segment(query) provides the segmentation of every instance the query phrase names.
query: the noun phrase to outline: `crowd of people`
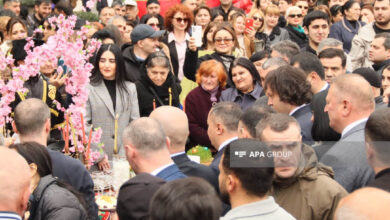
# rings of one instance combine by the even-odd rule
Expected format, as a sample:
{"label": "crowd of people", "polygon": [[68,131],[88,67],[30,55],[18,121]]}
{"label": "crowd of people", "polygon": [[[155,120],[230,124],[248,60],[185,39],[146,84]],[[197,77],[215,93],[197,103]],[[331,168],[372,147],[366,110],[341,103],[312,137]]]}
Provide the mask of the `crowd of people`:
{"label": "crowd of people", "polygon": [[[101,145],[92,145],[93,150],[102,152],[90,168],[63,153],[64,139],[59,129],[65,119],[64,113],[56,108],[58,102],[65,108],[72,104],[72,96],[65,91],[65,78],[73,73],[61,57],[40,64],[40,73],[24,82],[27,93],[17,93],[11,106],[13,121],[4,128],[0,158],[0,219],[99,219],[91,172],[112,170],[114,155],[120,155],[126,158],[136,176],[123,183],[118,192],[116,210],[119,219],[151,219],[156,220],[191,219],[343,219],[386,219],[390,214],[390,155],[389,147],[390,135],[390,0],[331,0],[323,2],[312,0],[262,0],[246,1],[224,0],[215,1],[185,0],[171,6],[162,14],[159,0],[147,0],[144,15],[139,16],[140,4],[133,0],[100,0],[90,13],[98,12],[100,22],[88,22],[78,17],[74,29],[89,28],[84,43],[86,49],[93,38],[103,43],[89,61],[93,66],[88,87],[88,99],[85,105],[85,127],[102,128]],[[36,46],[44,44],[59,30],[50,17],[72,15],[77,2],[65,0],[36,0],[32,13],[17,0],[3,0],[3,7],[0,11],[0,50],[7,56],[12,56],[15,62],[0,73],[2,81],[12,78],[11,68],[23,65],[28,53],[24,49],[31,36]],[[193,162],[185,152],[198,145],[210,150],[214,157],[209,165]],[[218,6],[208,7],[216,2]]]}

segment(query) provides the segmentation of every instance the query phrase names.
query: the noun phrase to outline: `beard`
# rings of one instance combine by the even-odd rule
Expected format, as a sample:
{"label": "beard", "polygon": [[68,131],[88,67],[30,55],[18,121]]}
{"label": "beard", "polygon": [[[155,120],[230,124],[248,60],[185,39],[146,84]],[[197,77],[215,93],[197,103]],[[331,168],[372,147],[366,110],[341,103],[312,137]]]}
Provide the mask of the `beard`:
{"label": "beard", "polygon": [[388,20],[380,22],[376,21],[376,25],[377,24],[381,26],[385,26],[389,24],[390,20]]}
{"label": "beard", "polygon": [[220,188],[220,198],[222,202],[226,204],[230,204],[230,196],[227,191],[226,191],[222,188]]}

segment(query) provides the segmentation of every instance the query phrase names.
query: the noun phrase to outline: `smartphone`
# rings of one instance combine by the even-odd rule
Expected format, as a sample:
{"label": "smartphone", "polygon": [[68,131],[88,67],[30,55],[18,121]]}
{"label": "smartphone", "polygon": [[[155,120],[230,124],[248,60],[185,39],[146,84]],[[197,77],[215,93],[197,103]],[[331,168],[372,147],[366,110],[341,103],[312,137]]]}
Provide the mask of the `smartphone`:
{"label": "smartphone", "polygon": [[253,22],[255,21],[251,18],[247,18],[246,21],[245,26],[245,30],[251,29],[253,26]]}
{"label": "smartphone", "polygon": [[193,25],[192,28],[192,35],[195,39],[195,43],[197,47],[201,47],[202,45],[202,27],[199,25]]}

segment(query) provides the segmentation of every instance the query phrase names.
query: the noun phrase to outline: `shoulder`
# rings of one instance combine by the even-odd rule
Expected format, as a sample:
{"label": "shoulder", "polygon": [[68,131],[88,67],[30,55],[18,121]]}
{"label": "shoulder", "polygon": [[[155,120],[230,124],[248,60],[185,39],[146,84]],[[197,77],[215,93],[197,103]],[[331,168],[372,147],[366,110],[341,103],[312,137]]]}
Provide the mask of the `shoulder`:
{"label": "shoulder", "polygon": [[135,91],[136,89],[136,87],[135,83],[127,81],[124,82],[126,88],[131,91]]}

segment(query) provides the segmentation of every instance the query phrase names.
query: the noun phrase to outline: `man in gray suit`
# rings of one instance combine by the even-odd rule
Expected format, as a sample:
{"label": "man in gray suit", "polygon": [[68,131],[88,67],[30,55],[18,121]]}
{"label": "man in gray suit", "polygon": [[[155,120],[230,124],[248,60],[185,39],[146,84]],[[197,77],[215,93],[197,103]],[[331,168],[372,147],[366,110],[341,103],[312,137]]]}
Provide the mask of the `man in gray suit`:
{"label": "man in gray suit", "polygon": [[361,76],[354,74],[345,74],[337,77],[333,80],[326,99],[326,105],[324,111],[329,113],[330,125],[336,132],[342,133],[341,139],[321,158],[321,162],[332,167],[335,173],[335,180],[341,184],[349,193],[359,188],[366,186],[369,181],[374,177],[374,173],[372,169],[368,164],[365,152],[365,142],[364,129],[368,118],[375,108],[374,97],[370,84]]}

